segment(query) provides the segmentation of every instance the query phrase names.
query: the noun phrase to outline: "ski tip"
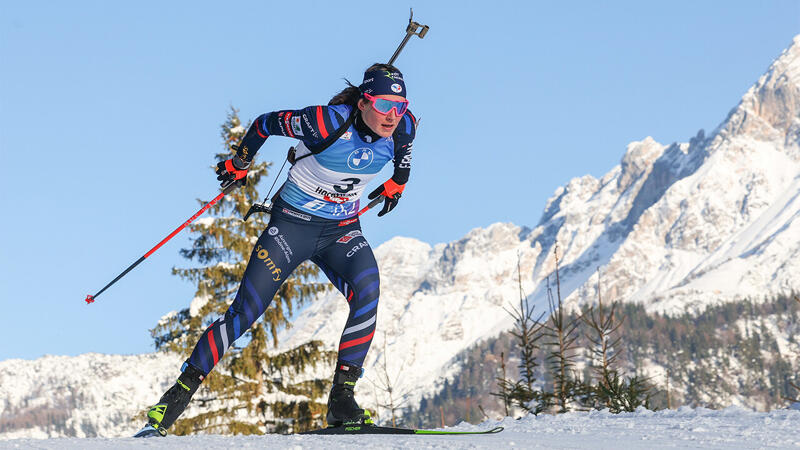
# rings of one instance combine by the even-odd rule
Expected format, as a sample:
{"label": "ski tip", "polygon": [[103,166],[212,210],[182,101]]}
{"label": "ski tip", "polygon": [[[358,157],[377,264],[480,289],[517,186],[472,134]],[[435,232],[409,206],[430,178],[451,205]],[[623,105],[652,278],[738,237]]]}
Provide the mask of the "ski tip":
{"label": "ski tip", "polygon": [[481,431],[460,431],[438,430],[432,430],[420,429],[414,430],[414,434],[431,435],[478,435],[495,434],[500,432],[504,430],[504,427],[498,426],[489,430]]}
{"label": "ski tip", "polygon": [[93,295],[87,295],[85,302],[88,304],[86,305],[93,303],[95,300]]}

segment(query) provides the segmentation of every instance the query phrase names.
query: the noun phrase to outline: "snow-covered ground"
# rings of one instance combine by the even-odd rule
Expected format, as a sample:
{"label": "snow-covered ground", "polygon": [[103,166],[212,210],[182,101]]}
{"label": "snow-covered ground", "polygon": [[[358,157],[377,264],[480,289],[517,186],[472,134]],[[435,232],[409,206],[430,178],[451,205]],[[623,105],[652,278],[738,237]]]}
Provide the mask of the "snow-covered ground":
{"label": "snow-covered ground", "polygon": [[654,412],[645,410],[615,415],[605,412],[571,413],[555,416],[526,417],[519,420],[508,418],[501,422],[489,421],[477,426],[463,425],[448,429],[462,431],[488,429],[498,425],[505,427],[505,431],[492,435],[454,436],[389,436],[383,435],[319,436],[277,435],[255,436],[197,436],[142,439],[124,438],[64,438],[43,440],[23,439],[0,441],[1,448],[74,449],[139,448],[317,448],[336,449],[367,448],[398,449],[421,448],[573,448],[643,449],[664,448],[800,448],[800,410],[779,410],[766,413],[760,413],[736,407],[721,410],[695,409],[686,408]]}

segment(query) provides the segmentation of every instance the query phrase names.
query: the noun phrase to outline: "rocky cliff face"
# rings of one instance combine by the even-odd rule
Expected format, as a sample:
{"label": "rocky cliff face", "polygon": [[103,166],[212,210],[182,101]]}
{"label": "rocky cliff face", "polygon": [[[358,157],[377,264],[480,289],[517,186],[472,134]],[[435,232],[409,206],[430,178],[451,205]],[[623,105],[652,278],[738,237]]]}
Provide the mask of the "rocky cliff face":
{"label": "rocky cliff face", "polygon": [[[793,44],[777,59],[718,128],[707,138],[702,130],[687,143],[662,146],[649,138],[630,144],[620,165],[600,180],[584,177],[557,191],[536,231],[536,244],[549,249],[557,239],[563,250],[563,266],[568,283],[568,299],[573,302],[584,302],[596,298],[597,278],[586,277],[589,269],[599,268],[608,297],[643,303],[651,310],[677,312],[687,309],[696,310],[709,303],[784,293],[797,287],[797,258],[800,221],[795,220],[800,210],[800,133],[800,38],[795,38]],[[549,270],[532,274],[535,282],[548,274]],[[541,298],[541,288],[534,295]],[[546,268],[547,255],[541,265]]]}

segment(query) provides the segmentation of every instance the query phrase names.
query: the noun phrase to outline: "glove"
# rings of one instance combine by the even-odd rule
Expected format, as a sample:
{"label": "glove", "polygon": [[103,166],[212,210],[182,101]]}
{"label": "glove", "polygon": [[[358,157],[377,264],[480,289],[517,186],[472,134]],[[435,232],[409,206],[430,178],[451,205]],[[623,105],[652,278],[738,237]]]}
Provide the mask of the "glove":
{"label": "glove", "polygon": [[391,211],[397,204],[406,185],[398,185],[394,180],[390,179],[369,194],[368,197],[371,200],[382,195],[386,197],[382,210],[378,213],[378,217],[380,217]]}
{"label": "glove", "polygon": [[237,183],[240,187],[246,185],[246,178],[250,162],[245,162],[236,155],[232,158],[218,163],[216,171],[218,181],[220,181],[223,188],[227,187],[232,183]]}

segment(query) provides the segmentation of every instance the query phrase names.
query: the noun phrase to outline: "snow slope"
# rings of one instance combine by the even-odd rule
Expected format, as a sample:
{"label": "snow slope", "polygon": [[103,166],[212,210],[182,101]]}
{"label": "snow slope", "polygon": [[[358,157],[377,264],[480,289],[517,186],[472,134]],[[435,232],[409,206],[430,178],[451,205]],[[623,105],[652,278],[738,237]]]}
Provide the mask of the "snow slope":
{"label": "snow slope", "polygon": [[156,448],[260,448],[265,449],[308,448],[343,449],[362,448],[404,449],[413,448],[580,448],[620,449],[692,448],[715,449],[744,448],[789,448],[800,447],[800,411],[784,410],[760,413],[732,407],[721,411],[684,409],[655,412],[643,410],[633,413],[614,415],[606,412],[572,413],[555,416],[529,416],[519,420],[507,418],[500,422],[489,421],[478,426],[460,425],[449,430],[469,430],[488,429],[497,425],[505,426],[505,430],[499,434],[474,436],[319,436],[279,435],[251,436],[197,436],[156,438],[141,440],[130,438],[93,438],[87,439],[67,438],[43,440],[23,439],[0,441],[0,447],[10,448],[65,449]]}

